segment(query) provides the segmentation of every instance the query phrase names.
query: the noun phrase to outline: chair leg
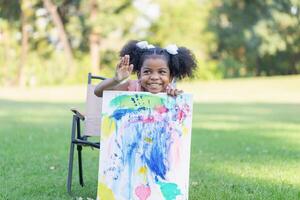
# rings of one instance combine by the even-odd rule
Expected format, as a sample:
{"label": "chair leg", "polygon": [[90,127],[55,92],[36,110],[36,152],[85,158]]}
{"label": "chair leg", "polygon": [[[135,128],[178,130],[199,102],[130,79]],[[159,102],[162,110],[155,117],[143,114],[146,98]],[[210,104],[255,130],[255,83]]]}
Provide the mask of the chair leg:
{"label": "chair leg", "polygon": [[67,190],[70,195],[71,193],[72,177],[73,166],[74,152],[74,144],[72,143],[70,148],[69,163],[68,177],[67,182]]}
{"label": "chair leg", "polygon": [[79,175],[79,180],[80,184],[83,188],[84,185],[83,178],[82,161],[82,146],[77,145],[79,146],[77,146],[78,155],[78,159]]}
{"label": "chair leg", "polygon": [[73,168],[74,152],[74,146],[75,146],[73,142],[73,141],[75,138],[76,119],[74,115],[73,118],[72,125],[71,140],[69,156],[69,165],[68,170],[67,187],[67,192],[71,195],[72,176]]}
{"label": "chair leg", "polygon": [[[83,188],[84,185],[83,178],[82,161],[82,146],[78,145],[77,146],[78,155],[78,159],[79,175],[79,180],[80,184]],[[77,137],[78,139],[81,138],[81,133],[80,122],[78,118],[77,123]]]}

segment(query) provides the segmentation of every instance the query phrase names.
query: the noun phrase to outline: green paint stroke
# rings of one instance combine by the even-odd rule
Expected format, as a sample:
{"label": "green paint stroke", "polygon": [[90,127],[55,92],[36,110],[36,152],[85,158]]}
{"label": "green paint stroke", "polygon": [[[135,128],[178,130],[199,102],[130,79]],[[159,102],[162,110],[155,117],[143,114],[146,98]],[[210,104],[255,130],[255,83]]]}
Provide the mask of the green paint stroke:
{"label": "green paint stroke", "polygon": [[137,94],[133,95],[122,95],[118,96],[111,100],[110,105],[113,106],[121,108],[125,108],[132,109],[139,107],[143,107],[152,109],[157,106],[164,105],[166,100],[162,97],[156,95],[146,94]]}
{"label": "green paint stroke", "polygon": [[178,184],[172,183],[165,183],[158,181],[157,183],[159,184],[160,188],[161,191],[163,195],[166,200],[175,200],[176,198],[176,196],[181,195],[181,192],[177,185]]}

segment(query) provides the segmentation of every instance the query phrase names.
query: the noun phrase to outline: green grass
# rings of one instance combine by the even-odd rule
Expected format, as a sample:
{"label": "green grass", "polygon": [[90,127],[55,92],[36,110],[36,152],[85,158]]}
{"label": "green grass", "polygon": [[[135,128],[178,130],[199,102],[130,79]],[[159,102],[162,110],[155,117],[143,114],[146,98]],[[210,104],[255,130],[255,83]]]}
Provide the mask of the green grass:
{"label": "green grass", "polygon": [[[300,103],[271,103],[255,103],[247,102],[223,103],[219,98],[219,102],[195,102],[194,107],[190,178],[190,199],[194,200],[221,199],[300,199]],[[26,200],[55,199],[72,199],[76,197],[95,198],[96,194],[98,166],[98,150],[84,149],[84,169],[85,187],[79,186],[78,179],[77,163],[74,164],[73,183],[73,198],[66,193],[66,183],[70,137],[71,117],[70,107],[77,107],[82,108],[83,104],[68,101],[54,102],[38,101],[32,102],[25,100],[6,100],[2,98],[0,104],[0,200],[22,199]]]}
{"label": "green grass", "polygon": [[256,103],[240,104],[224,104],[220,103],[210,104],[205,104],[195,105],[193,127],[191,165],[191,182],[190,195],[191,199],[300,199],[300,117],[300,104],[260,104]]}
{"label": "green grass", "polygon": [[[300,117],[300,104],[241,104],[203,103],[194,105],[194,110],[191,161],[190,176],[190,199],[300,199]],[[72,103],[41,103],[17,102],[0,100],[1,109],[0,113],[1,123],[1,149],[0,153],[1,163],[1,185],[0,199],[71,199],[66,193],[66,181],[71,119],[71,114],[68,109]],[[83,189],[78,185],[77,166],[75,165],[73,188],[74,196],[94,198],[96,194],[98,150],[85,149],[84,168],[86,185]]]}

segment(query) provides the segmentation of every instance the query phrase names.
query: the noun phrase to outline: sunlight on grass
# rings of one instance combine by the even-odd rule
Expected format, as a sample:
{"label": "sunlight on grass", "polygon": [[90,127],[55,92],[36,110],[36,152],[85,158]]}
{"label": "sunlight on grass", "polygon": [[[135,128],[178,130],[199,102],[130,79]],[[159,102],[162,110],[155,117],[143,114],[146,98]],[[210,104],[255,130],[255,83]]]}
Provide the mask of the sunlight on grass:
{"label": "sunlight on grass", "polygon": [[249,124],[247,120],[239,120],[245,122],[242,124],[234,122],[229,122],[232,121],[227,119],[223,121],[220,119],[218,120],[212,120],[211,122],[201,123],[197,124],[192,127],[197,128],[201,128],[213,130],[242,130],[242,129],[246,130],[252,128],[250,129],[263,130],[275,130],[277,131],[281,129],[284,130],[291,130],[291,131],[300,129],[300,125],[299,124],[291,123],[275,123],[261,122],[254,125],[253,124]]}
{"label": "sunlight on grass", "polygon": [[300,168],[297,162],[289,162],[288,169],[284,162],[275,162],[269,160],[268,163],[241,163],[225,161],[219,162],[214,162],[214,166],[206,166],[209,170],[213,169],[217,173],[221,173],[226,174],[230,176],[238,176],[242,178],[249,179],[258,179],[273,183],[279,184],[283,183],[287,184],[291,184],[295,187],[300,187],[299,179],[300,177],[299,172]]}

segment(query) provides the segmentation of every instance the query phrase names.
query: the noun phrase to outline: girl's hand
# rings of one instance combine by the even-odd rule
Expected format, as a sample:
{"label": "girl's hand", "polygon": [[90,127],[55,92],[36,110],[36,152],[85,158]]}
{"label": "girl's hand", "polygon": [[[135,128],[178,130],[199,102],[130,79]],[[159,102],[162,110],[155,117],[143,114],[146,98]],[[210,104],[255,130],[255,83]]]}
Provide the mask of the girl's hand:
{"label": "girl's hand", "polygon": [[129,77],[133,69],[133,65],[129,63],[130,58],[129,55],[124,55],[126,56],[122,57],[118,65],[117,66],[115,75],[114,79],[116,79],[114,80],[120,83],[121,82]]}
{"label": "girl's hand", "polygon": [[171,96],[176,96],[183,93],[183,90],[179,90],[175,88],[170,84],[169,84],[166,89],[166,93]]}

